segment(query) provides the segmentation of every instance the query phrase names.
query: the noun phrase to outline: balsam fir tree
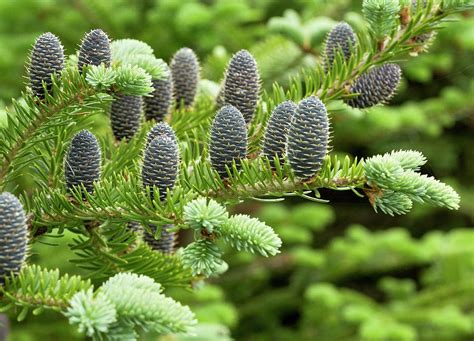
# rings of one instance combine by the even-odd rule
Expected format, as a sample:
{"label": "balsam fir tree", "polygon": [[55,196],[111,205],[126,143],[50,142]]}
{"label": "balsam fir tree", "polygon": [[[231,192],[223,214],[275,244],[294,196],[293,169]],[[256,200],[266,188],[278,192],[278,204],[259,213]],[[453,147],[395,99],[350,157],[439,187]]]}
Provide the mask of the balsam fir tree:
{"label": "balsam fir tree", "polygon": [[[295,195],[313,201],[322,201],[318,189],[349,190],[365,196],[376,211],[392,215],[408,213],[414,204],[427,204],[452,209],[459,208],[459,196],[451,187],[421,173],[420,168],[427,160],[417,151],[397,151],[358,160],[331,155],[330,134],[331,104],[339,100],[359,109],[385,103],[393,96],[401,77],[397,59],[419,49],[420,35],[434,30],[450,14],[468,7],[460,1],[427,2],[424,7],[396,1],[366,0],[363,11],[370,29],[370,37],[361,37],[346,26],[339,26],[326,38],[326,59],[303,77],[294,79],[286,89],[275,83],[272,91],[260,95],[259,68],[252,54],[245,50],[236,52],[223,76],[222,108],[215,108],[212,98],[196,96],[201,69],[194,52],[186,47],[178,51],[168,67],[146,43],[132,39],[110,40],[100,28],[85,35],[77,58],[73,53],[66,61],[59,38],[49,32],[41,35],[34,44],[30,59],[28,88],[20,101],[14,102],[5,127],[0,127],[0,213],[3,238],[0,247],[2,307],[16,311],[20,321],[31,311],[36,314],[48,309],[60,313],[81,332],[95,339],[137,339],[140,332],[151,331],[161,334],[192,334],[197,321],[191,310],[163,294],[163,288],[186,287],[226,271],[222,245],[266,257],[278,255],[282,241],[272,228],[256,218],[241,214],[228,215],[228,206],[243,200],[271,200]],[[61,236],[66,229],[76,235],[71,246],[77,258],[72,261],[85,271],[84,279],[28,264],[26,243],[35,243],[44,234]],[[174,234],[187,228],[193,232],[194,241],[174,252]],[[21,191],[16,178],[25,173],[34,181],[29,191]],[[108,117],[111,126],[98,130],[91,119],[95,114]],[[411,21],[400,15],[404,5],[410,7]],[[146,119],[163,121],[153,127]],[[171,93],[177,105],[171,106]]]}

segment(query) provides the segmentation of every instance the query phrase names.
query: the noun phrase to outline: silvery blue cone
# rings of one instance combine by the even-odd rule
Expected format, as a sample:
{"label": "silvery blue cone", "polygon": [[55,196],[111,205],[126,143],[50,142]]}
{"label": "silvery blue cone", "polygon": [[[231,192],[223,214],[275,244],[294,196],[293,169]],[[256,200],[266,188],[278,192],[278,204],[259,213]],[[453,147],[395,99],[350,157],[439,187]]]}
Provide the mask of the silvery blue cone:
{"label": "silvery blue cone", "polygon": [[186,48],[181,48],[174,55],[170,64],[172,82],[173,86],[173,96],[178,106],[183,104],[186,109],[193,105],[197,91],[197,88],[200,76],[200,66],[196,55],[193,50]]}
{"label": "silvery blue cone", "polygon": [[282,164],[286,152],[287,137],[291,121],[297,109],[296,105],[291,101],[286,101],[281,103],[273,110],[266,128],[263,147],[263,153],[269,160],[273,168],[274,164],[274,159],[276,155]]}
{"label": "silvery blue cone", "polygon": [[110,40],[108,36],[105,32],[100,29],[96,29],[87,33],[84,37],[81,44],[78,57],[78,68],[81,73],[84,66],[88,65],[97,66],[103,64],[109,68],[111,61]]}
{"label": "silvery blue cone", "polygon": [[224,105],[231,105],[238,109],[242,114],[247,124],[251,122],[254,116],[258,102],[260,90],[260,79],[256,62],[253,56],[246,50],[241,50],[233,55],[227,67],[225,76],[223,92],[224,101]]}
{"label": "silvery blue cone", "polygon": [[152,81],[153,85],[153,91],[150,96],[144,96],[145,112],[145,116],[148,121],[153,119],[158,122],[163,120],[168,113],[171,107],[172,101],[172,87],[171,72],[167,66],[166,68],[166,76],[162,79],[157,80],[155,79]]}
{"label": "silvery blue cone", "polygon": [[401,78],[401,68],[396,64],[388,63],[371,69],[356,79],[350,89],[351,94],[358,94],[347,100],[346,103],[352,107],[361,108],[367,108],[381,103],[385,103],[393,97],[400,82]]}
{"label": "silvery blue cone", "polygon": [[232,106],[226,105],[219,110],[212,124],[209,145],[209,150],[211,165],[223,179],[228,177],[226,166],[232,171],[233,161],[237,169],[241,168],[240,160],[246,158],[247,152],[247,130],[245,121],[239,110]]}
{"label": "silvery blue cone", "polygon": [[0,193],[0,284],[4,284],[5,277],[10,275],[11,273],[16,274],[19,272],[26,259],[28,226],[27,228],[26,217],[22,204],[13,194],[6,192]]}
{"label": "silvery blue cone", "polygon": [[47,92],[50,92],[52,87],[52,82],[51,75],[58,74],[64,69],[64,56],[63,47],[58,37],[51,33],[47,32],[39,36],[35,42],[31,54],[29,68],[28,70],[30,87],[34,95],[41,99],[45,99],[45,92],[42,84],[45,83]]}
{"label": "silvery blue cone", "polygon": [[287,153],[290,165],[297,177],[302,180],[309,180],[316,176],[322,166],[325,157],[328,151],[329,135],[329,124],[327,112],[323,103],[316,96],[312,96],[302,100],[298,105],[297,109],[290,126],[288,134],[287,147]]}
{"label": "silvery blue cone", "polygon": [[354,49],[356,45],[356,38],[355,34],[350,25],[345,22],[342,22],[338,24],[330,31],[326,40],[325,49],[325,70],[327,71],[333,64],[335,58],[338,51],[341,51],[345,61],[351,56],[351,49]]}
{"label": "silvery blue cone", "polygon": [[176,141],[165,135],[159,135],[151,141],[151,143],[146,147],[142,169],[142,178],[143,186],[145,187],[150,186],[152,197],[156,196],[153,189],[154,185],[159,191],[160,200],[165,200],[167,191],[168,190],[172,191],[175,185],[179,170],[179,150]]}
{"label": "silvery blue cone", "polygon": [[140,126],[143,102],[141,96],[127,95],[117,95],[115,99],[113,100],[110,111],[110,119],[113,133],[117,141],[124,139],[128,141],[133,137],[138,130]]}
{"label": "silvery blue cone", "polygon": [[93,183],[100,180],[101,166],[101,150],[98,142],[95,136],[87,130],[82,130],[73,137],[65,159],[65,179],[67,187],[70,190],[76,186],[83,185],[88,193],[92,193],[94,188]]}

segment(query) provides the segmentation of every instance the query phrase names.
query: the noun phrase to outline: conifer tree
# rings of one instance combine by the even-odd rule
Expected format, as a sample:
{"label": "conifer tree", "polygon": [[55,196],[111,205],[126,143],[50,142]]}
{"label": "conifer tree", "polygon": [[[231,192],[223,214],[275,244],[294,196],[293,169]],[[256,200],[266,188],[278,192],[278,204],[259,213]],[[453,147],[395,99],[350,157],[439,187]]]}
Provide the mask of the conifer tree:
{"label": "conifer tree", "polygon": [[[254,57],[244,49],[232,56],[224,75],[223,106],[216,109],[212,97],[198,92],[200,66],[195,53],[186,47],[178,51],[168,67],[146,43],[132,39],[110,40],[105,32],[96,29],[85,36],[77,56],[71,51],[64,53],[59,38],[50,33],[42,34],[34,43],[28,69],[30,91],[26,91],[20,101],[14,101],[5,126],[0,126],[0,222],[3,243],[0,247],[1,309],[16,311],[21,322],[31,310],[35,315],[47,310],[60,313],[81,332],[96,340],[136,339],[143,333],[191,335],[197,322],[191,309],[164,294],[164,289],[175,287],[191,288],[208,277],[221,275],[227,269],[222,255],[230,248],[272,258],[280,252],[282,241],[272,227],[257,218],[242,214],[229,214],[229,206],[245,200],[279,200],[291,195],[314,201],[321,201],[319,189],[351,191],[365,197],[376,212],[397,215],[408,213],[414,205],[431,205],[453,210],[459,208],[460,197],[452,187],[422,173],[426,158],[417,151],[394,151],[366,158],[342,157],[331,152],[330,124],[334,102],[362,109],[390,101],[402,76],[396,61],[419,49],[419,34],[434,31],[448,15],[470,7],[461,1],[427,1],[424,7],[391,0],[365,0],[363,10],[370,34],[363,37],[346,26],[336,27],[326,40],[327,58],[318,66],[291,80],[287,88],[275,83],[272,90],[261,94],[259,68]],[[70,247],[76,258],[71,261],[83,270],[84,276],[72,276],[31,264],[27,257],[28,230],[33,244],[44,234],[62,237],[66,229],[74,235]],[[192,241],[175,252],[175,231],[190,230]],[[408,6],[416,20],[404,25],[400,20],[401,6]],[[110,126],[97,127],[96,115],[110,116]],[[26,190],[17,179],[29,176],[31,185]],[[170,106],[170,86],[176,106]],[[160,121],[153,127],[146,119]]]}

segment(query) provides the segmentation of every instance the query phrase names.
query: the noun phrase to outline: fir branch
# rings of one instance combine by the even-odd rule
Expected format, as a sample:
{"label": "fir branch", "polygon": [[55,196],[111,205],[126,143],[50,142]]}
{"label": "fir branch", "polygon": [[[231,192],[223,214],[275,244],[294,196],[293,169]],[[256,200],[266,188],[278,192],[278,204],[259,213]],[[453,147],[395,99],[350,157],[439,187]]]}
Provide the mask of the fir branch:
{"label": "fir branch", "polygon": [[51,270],[43,269],[36,265],[32,265],[23,267],[19,274],[12,278],[7,278],[6,282],[4,287],[0,289],[3,295],[2,303],[5,307],[2,309],[7,309],[15,305],[22,307],[19,319],[23,319],[30,308],[35,308],[35,314],[39,313],[45,309],[50,309],[58,311],[63,310],[68,306],[69,299],[76,293],[82,290],[87,290],[93,286],[89,280],[83,280],[79,277],[66,275],[60,277],[59,270]]}
{"label": "fir branch", "polygon": [[[25,94],[24,98],[25,104],[13,101],[14,113],[9,114],[8,125],[0,130],[0,134],[6,138],[0,150],[3,159],[0,170],[0,187],[3,187],[9,180],[9,176],[28,165],[20,161],[38,141],[44,141],[54,139],[55,135],[48,136],[43,134],[47,129],[57,124],[59,114],[63,120],[62,124],[66,126],[75,119],[88,113],[79,111],[86,107],[89,111],[100,107],[104,99],[100,92],[86,83],[77,70],[69,68],[62,73],[61,81],[57,78],[53,78],[53,96],[47,94],[44,102],[36,100],[30,94]],[[72,117],[65,117],[64,112],[76,112]],[[10,169],[16,165],[15,172]]]}

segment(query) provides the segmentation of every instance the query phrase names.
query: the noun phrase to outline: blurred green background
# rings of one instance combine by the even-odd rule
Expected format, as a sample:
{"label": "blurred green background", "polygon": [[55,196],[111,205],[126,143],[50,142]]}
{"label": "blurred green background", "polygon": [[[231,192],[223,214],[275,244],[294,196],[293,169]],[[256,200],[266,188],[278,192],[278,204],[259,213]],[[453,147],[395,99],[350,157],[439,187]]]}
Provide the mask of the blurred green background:
{"label": "blurred green background", "polygon": [[[462,13],[440,31],[428,53],[399,61],[405,78],[391,105],[363,111],[349,109],[337,102],[329,104],[334,134],[334,152],[363,157],[396,149],[415,149],[424,153],[429,161],[422,171],[452,185],[461,195],[460,211],[418,207],[404,217],[392,217],[374,213],[367,200],[345,192],[321,191],[322,197],[332,201],[326,205],[290,200],[277,204],[247,203],[235,208],[258,216],[276,229],[284,241],[282,253],[276,257],[267,259],[239,253],[226,253],[229,271],[218,279],[213,279],[194,292],[172,291],[174,296],[191,306],[203,324],[202,340],[225,340],[230,337],[239,340],[472,340],[474,336],[474,95],[474,13]],[[367,29],[360,14],[361,1],[273,0],[1,0],[0,5],[0,102],[6,105],[24,89],[28,52],[36,37],[47,30],[60,36],[67,54],[74,54],[84,33],[92,28],[103,28],[112,39],[131,38],[143,40],[153,47],[157,56],[167,61],[178,48],[186,46],[195,50],[201,61],[203,78],[219,83],[228,60],[232,53],[242,48],[250,49],[258,61],[264,88],[269,90],[274,80],[284,85],[301,69],[310,68],[318,63],[325,35],[337,21],[347,20],[361,36]],[[45,314],[17,325],[12,321],[10,340],[59,340],[80,338],[59,315]],[[33,248],[31,260],[49,267],[59,267],[63,272],[80,273],[71,262],[66,240],[60,239],[55,247],[38,244]]]}

